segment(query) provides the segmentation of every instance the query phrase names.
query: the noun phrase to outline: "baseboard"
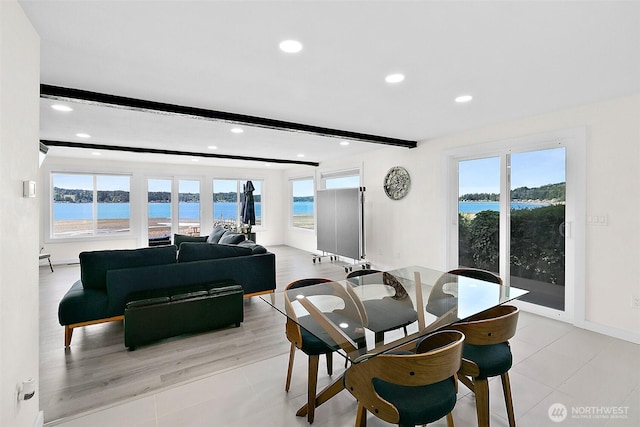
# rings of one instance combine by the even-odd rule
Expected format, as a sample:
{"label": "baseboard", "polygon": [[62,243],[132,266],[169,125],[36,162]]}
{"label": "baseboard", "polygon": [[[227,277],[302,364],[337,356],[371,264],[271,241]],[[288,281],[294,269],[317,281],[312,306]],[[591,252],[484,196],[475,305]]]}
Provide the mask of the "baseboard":
{"label": "baseboard", "polygon": [[631,342],[636,344],[640,344],[640,334],[596,323],[588,321],[581,321],[583,322],[576,323],[575,326],[584,329],[599,333],[619,339]]}
{"label": "baseboard", "polygon": [[44,423],[44,415],[43,411],[39,411],[39,412],[33,424],[33,427],[43,427]]}

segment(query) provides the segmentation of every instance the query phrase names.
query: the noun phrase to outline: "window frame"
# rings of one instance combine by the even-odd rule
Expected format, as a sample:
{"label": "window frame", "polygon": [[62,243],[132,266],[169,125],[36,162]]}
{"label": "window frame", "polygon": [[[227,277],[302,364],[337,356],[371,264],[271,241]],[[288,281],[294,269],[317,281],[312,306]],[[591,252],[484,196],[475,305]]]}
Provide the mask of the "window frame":
{"label": "window frame", "polygon": [[[295,177],[289,178],[289,228],[297,231],[308,232],[314,232],[315,234],[317,220],[316,215],[316,181],[314,176],[303,176],[299,177]],[[309,228],[301,227],[295,225],[294,220],[294,183],[301,181],[310,181],[312,186],[313,206],[313,227]]]}
{"label": "window frame", "polygon": [[[360,168],[351,168],[347,169],[334,171],[321,172],[320,177],[321,185],[323,189],[351,188],[358,188],[362,186],[362,176]],[[352,177],[358,177],[358,185],[352,186],[327,186],[328,181],[335,179],[348,178]]]}
{"label": "window frame", "polygon": [[[585,266],[585,245],[586,191],[585,187],[586,171],[586,152],[585,148],[586,132],[584,128],[574,128],[546,133],[512,138],[457,148],[446,152],[448,174],[446,194],[447,200],[447,268],[451,269],[457,267],[458,217],[458,172],[457,161],[486,157],[500,157],[500,192],[510,192],[510,184],[507,180],[508,157],[513,154],[552,148],[564,147],[566,158],[566,210],[565,219],[567,226],[565,285],[565,307],[563,311],[519,301],[513,303],[531,312],[544,316],[580,323],[585,319],[584,302],[586,297],[584,284]],[[500,274],[507,278],[505,285],[509,286],[509,279],[505,273],[509,271],[506,240],[509,236],[509,197],[501,197],[501,211],[500,226],[501,245],[500,256]]]}
{"label": "window frame", "polygon": [[[83,241],[126,238],[131,238],[134,234],[134,220],[133,185],[133,174],[124,172],[88,172],[78,171],[48,170],[49,186],[49,193],[47,194],[48,204],[48,222],[46,225],[47,235],[46,242],[78,241]],[[66,236],[58,235],[54,232],[56,221],[54,217],[55,204],[54,175],[64,175],[68,176],[73,175],[91,177],[92,189],[92,219],[91,234],[73,235]],[[128,180],[129,205],[128,226],[128,230],[123,232],[104,232],[100,233],[98,213],[98,192],[103,190],[99,190],[98,185],[98,177],[126,177]]]}
{"label": "window frame", "polygon": [[242,186],[248,181],[252,181],[255,187],[256,182],[260,182],[260,223],[257,222],[258,218],[256,218],[256,224],[252,226],[253,230],[265,230],[265,199],[264,195],[265,189],[265,178],[239,178],[215,177],[211,179],[211,204],[212,220],[214,224],[220,219],[216,219],[215,204],[213,200],[213,196],[215,193],[215,181],[236,181],[236,200],[237,205],[236,214],[236,226],[240,226],[242,224],[241,220],[240,203],[241,202]]}

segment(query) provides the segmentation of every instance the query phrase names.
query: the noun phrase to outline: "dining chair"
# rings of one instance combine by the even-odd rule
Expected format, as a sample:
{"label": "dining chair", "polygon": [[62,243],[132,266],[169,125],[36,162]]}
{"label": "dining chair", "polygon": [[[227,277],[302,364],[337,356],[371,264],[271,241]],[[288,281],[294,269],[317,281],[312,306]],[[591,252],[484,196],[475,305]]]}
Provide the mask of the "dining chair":
{"label": "dining chair", "polygon": [[476,268],[459,268],[451,270],[447,273],[477,279],[502,285],[503,283],[502,279],[494,273],[487,270],[480,269]]}
{"label": "dining chair", "polygon": [[512,355],[508,340],[515,336],[519,311],[518,307],[507,305],[501,305],[469,318],[464,321],[449,326],[465,334],[462,365],[458,373],[458,379],[475,394],[478,427],[488,427],[490,423],[488,378],[497,376],[501,377],[506,408],[510,427],[515,427],[515,417],[513,407],[510,383],[508,372],[512,365]]}
{"label": "dining chair", "polygon": [[[382,343],[384,339],[384,333],[397,329],[402,328],[407,336],[407,326],[418,320],[418,315],[406,290],[402,285],[393,275],[373,269],[362,269],[353,271],[347,274],[346,279],[357,279],[357,284],[366,286],[379,285],[393,288],[393,295],[369,299],[359,297],[354,288],[347,288],[360,308],[366,327],[374,333],[375,343]],[[362,276],[382,273],[382,279],[376,278],[372,283]]]}
{"label": "dining chair", "polygon": [[[308,278],[294,281],[288,284],[285,289],[285,307],[287,312],[286,329],[286,337],[291,343],[285,390],[289,392],[296,348],[308,355],[307,405],[308,409],[307,418],[309,423],[313,423],[316,404],[316,394],[319,360],[321,354],[326,356],[328,374],[332,375],[333,363],[333,353],[340,348],[337,343],[329,346],[326,342],[331,340],[326,333],[313,321],[309,315],[297,316],[287,291],[319,284],[333,282],[324,278]],[[343,295],[339,292],[335,296],[342,300],[342,307],[329,314],[330,319],[337,323],[348,316],[344,313],[355,311],[358,318],[356,322],[350,322],[353,326],[344,332],[361,345],[364,341],[364,332],[356,330],[360,318],[354,303],[345,291]]]}
{"label": "dining chair", "polygon": [[431,334],[420,341],[416,348],[416,353],[404,354],[381,354],[353,364],[346,371],[344,377],[345,388],[358,400],[355,427],[366,427],[367,411],[389,423],[405,426],[425,425],[446,416],[448,426],[453,427],[453,418],[451,413],[456,403],[457,381],[455,377],[460,367],[464,338],[464,334],[458,331],[446,330]]}
{"label": "dining chair", "polygon": [[438,317],[448,317],[448,315],[457,316],[457,311],[458,299],[452,292],[448,292],[447,285],[451,283],[457,282],[457,278],[453,278],[452,275],[472,278],[502,285],[502,279],[498,276],[490,271],[474,268],[458,268],[449,271],[438,278],[429,294],[428,301],[426,307],[426,311]]}

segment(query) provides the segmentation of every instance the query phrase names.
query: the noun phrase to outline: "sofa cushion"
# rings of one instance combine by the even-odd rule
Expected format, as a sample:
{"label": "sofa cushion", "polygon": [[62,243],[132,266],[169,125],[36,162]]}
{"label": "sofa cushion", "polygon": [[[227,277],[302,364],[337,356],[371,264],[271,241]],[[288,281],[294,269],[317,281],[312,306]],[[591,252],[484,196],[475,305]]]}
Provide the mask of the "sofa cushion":
{"label": "sofa cushion", "polygon": [[253,255],[254,254],[262,254],[267,252],[266,248],[258,244],[257,244],[251,240],[246,240],[237,244],[237,246],[244,247],[251,249]]}
{"label": "sofa cushion", "polygon": [[227,232],[227,229],[220,225],[216,225],[218,226],[215,226],[210,234],[207,239],[207,243],[218,243],[223,234]]}
{"label": "sofa cushion", "polygon": [[170,245],[128,250],[108,250],[85,252],[80,253],[79,257],[80,261],[81,275],[82,286],[86,289],[106,290],[106,272],[110,270],[126,268],[150,266],[175,263],[177,250],[176,246]]}
{"label": "sofa cushion", "polygon": [[60,325],[67,325],[105,318],[108,317],[108,300],[106,292],[102,290],[86,289],[82,287],[82,283],[79,279],[67,292],[59,303],[58,312],[58,317]]}
{"label": "sofa cushion", "polygon": [[181,246],[178,257],[178,262],[187,262],[214,259],[242,256],[247,256],[252,254],[251,249],[234,245],[199,243],[184,242]]}
{"label": "sofa cushion", "polygon": [[230,231],[226,231],[219,240],[218,243],[223,244],[237,244],[245,240],[246,239],[245,235],[238,233]]}
{"label": "sofa cushion", "polygon": [[179,234],[174,234],[174,238],[173,243],[179,250],[181,243],[186,242],[206,242],[208,238],[208,236],[194,236]]}

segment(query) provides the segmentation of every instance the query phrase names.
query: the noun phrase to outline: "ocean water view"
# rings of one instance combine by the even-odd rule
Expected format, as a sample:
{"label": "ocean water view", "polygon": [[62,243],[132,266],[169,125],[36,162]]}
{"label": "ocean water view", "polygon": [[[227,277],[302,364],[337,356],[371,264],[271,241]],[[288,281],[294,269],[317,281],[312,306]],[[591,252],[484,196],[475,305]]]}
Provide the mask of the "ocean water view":
{"label": "ocean water view", "polygon": [[[500,202],[490,202],[486,201],[470,202],[466,201],[458,203],[458,212],[461,213],[475,214],[482,211],[500,211]],[[550,205],[549,203],[537,202],[511,202],[511,209],[519,210],[522,209],[533,209]]]}
{"label": "ocean water view", "polygon": [[[93,218],[92,211],[93,205],[89,203],[54,203],[54,220],[87,220]],[[97,203],[97,219],[126,219],[130,217],[130,203]],[[459,212],[474,214],[484,210],[499,211],[499,202],[459,202]],[[237,217],[237,204],[230,202],[216,202],[214,206],[214,218],[233,219]],[[149,218],[171,218],[171,212],[170,203],[149,203]],[[179,204],[180,216],[184,219],[198,219],[200,215],[200,203],[192,203],[182,202]],[[314,202],[294,202],[294,215],[314,215]],[[535,202],[513,202],[511,205],[512,209],[530,209],[547,206],[549,203]],[[255,203],[256,216],[261,217],[261,203]]]}
{"label": "ocean water view", "polygon": [[[93,217],[92,213],[93,203],[54,203],[54,220],[88,220]],[[97,203],[97,219],[125,219],[130,218],[130,203]],[[230,202],[219,202],[214,204],[214,217],[217,219],[222,218],[229,219],[233,219],[237,217],[237,204]],[[171,218],[171,203],[148,203],[149,211],[149,218]],[[181,219],[199,219],[200,215],[200,203],[193,203],[182,202],[178,205]],[[255,203],[256,216],[261,217],[261,203]],[[308,209],[308,206],[300,206],[296,208],[305,213]],[[309,204],[307,201],[301,205]]]}

